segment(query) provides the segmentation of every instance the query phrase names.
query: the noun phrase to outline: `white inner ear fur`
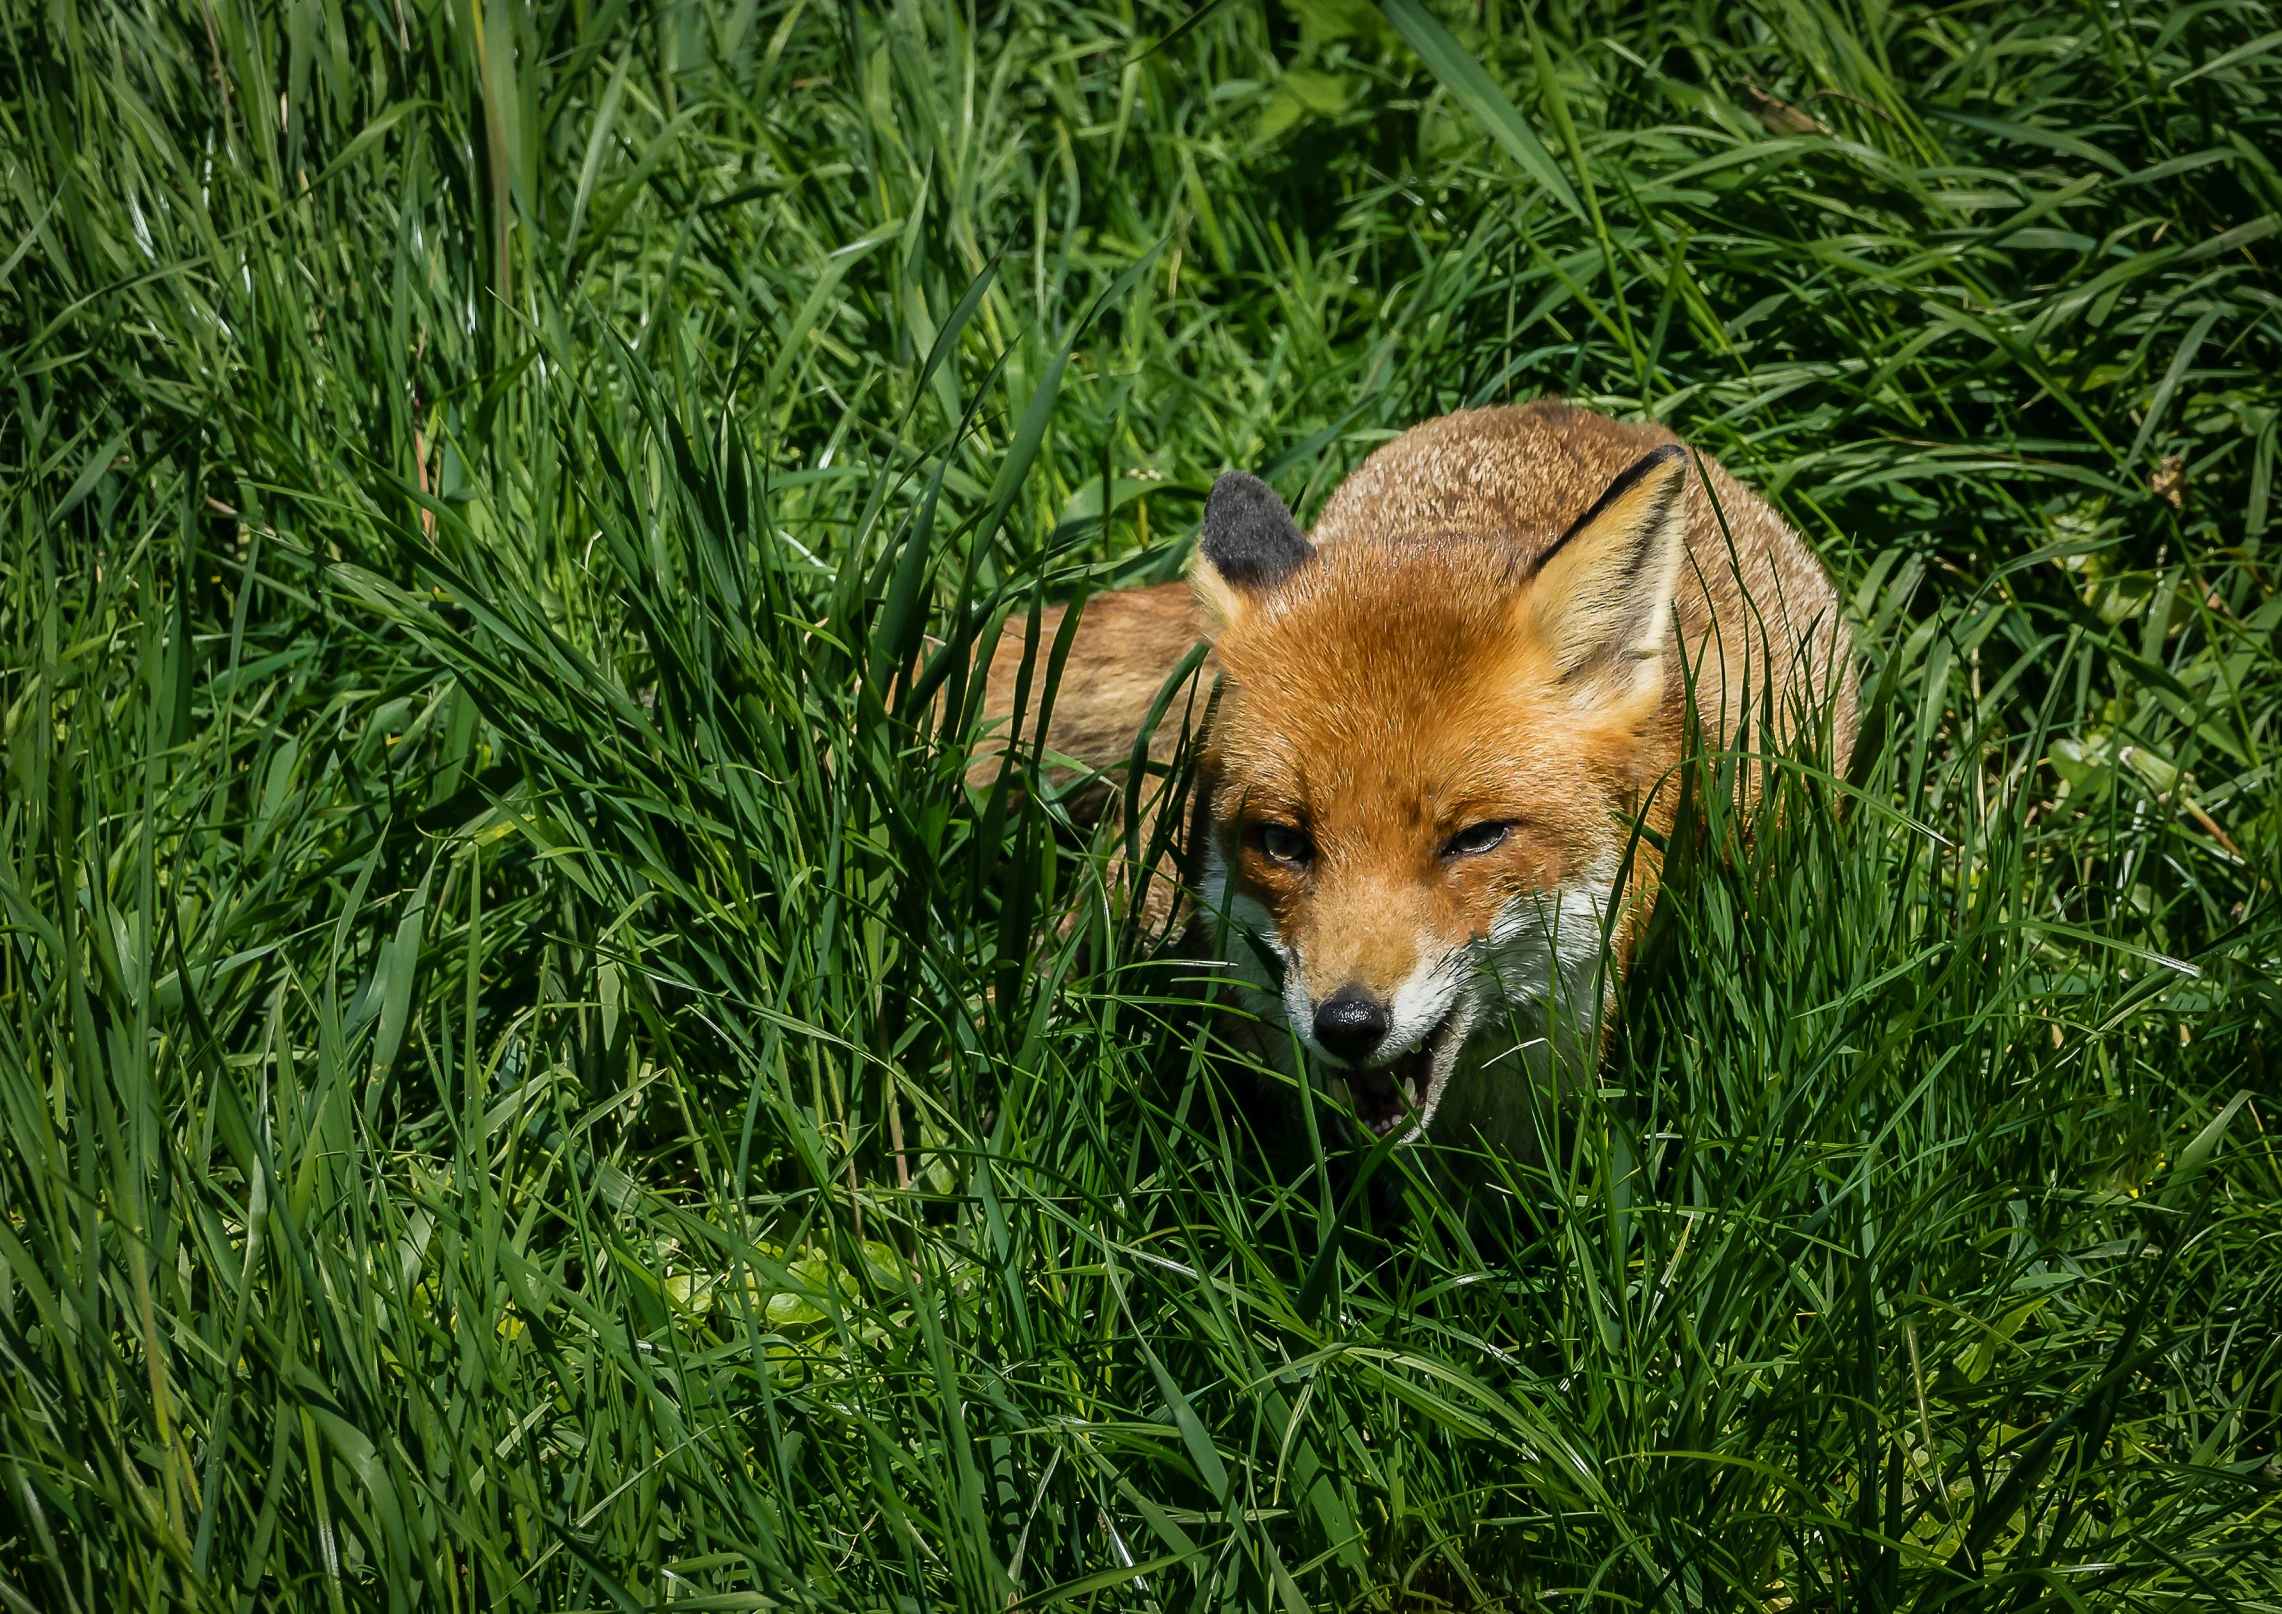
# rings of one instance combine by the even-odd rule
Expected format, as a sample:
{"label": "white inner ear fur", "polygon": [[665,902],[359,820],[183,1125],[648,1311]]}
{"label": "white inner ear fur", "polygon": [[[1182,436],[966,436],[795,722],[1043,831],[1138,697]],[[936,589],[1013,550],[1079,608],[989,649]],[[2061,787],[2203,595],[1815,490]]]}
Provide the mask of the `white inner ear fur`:
{"label": "white inner ear fur", "polygon": [[1242,591],[1228,582],[1214,566],[1199,553],[1191,570],[1190,583],[1202,615],[1205,637],[1216,643],[1228,632],[1240,626],[1251,609],[1251,603]]}
{"label": "white inner ear fur", "polygon": [[1677,580],[1685,549],[1681,494],[1693,467],[1686,456],[1675,455],[1655,465],[1552,554],[1525,591],[1521,602],[1551,646],[1563,676],[1575,678],[1595,696],[1605,698],[1613,681],[1621,694],[1659,682]]}

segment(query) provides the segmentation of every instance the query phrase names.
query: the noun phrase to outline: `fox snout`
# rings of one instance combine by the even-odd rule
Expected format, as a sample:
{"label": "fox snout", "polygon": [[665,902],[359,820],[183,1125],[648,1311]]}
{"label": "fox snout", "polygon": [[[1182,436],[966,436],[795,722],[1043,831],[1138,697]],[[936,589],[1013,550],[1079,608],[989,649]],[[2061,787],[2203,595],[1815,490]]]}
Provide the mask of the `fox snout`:
{"label": "fox snout", "polygon": [[1471,941],[1415,882],[1395,881],[1340,866],[1347,861],[1327,850],[1306,894],[1267,916],[1287,960],[1283,993],[1286,1018],[1332,1065],[1350,1068],[1381,1065],[1418,1046],[1445,1017],[1473,974]]}
{"label": "fox snout", "polygon": [[1334,1058],[1351,1063],[1366,1061],[1383,1041],[1392,1023],[1389,1007],[1361,986],[1349,985],[1320,1002],[1312,1018],[1313,1039]]}
{"label": "fox snout", "polygon": [[1329,978],[1345,982],[1308,1005],[1305,987],[1293,988],[1306,971],[1304,949],[1292,949],[1293,968],[1286,978],[1286,1012],[1324,1059],[1318,1078],[1347,1094],[1357,1120],[1375,1137],[1397,1129],[1423,1129],[1438,1102],[1473,1017],[1468,991],[1470,949],[1459,947],[1433,965],[1416,958],[1407,974],[1381,985],[1362,972],[1342,969]]}

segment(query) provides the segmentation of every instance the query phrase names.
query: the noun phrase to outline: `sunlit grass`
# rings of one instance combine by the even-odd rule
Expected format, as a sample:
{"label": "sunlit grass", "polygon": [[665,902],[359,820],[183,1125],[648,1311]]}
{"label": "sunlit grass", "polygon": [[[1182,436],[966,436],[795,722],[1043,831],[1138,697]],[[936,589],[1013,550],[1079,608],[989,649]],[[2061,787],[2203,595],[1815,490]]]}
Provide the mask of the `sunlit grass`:
{"label": "sunlit grass", "polygon": [[[2274,1154],[2276,597],[2270,533],[2282,354],[2272,18],[2258,6],[1457,10],[1400,3],[1111,11],[785,5],[140,4],[0,6],[0,711],[0,1596],[11,1608],[1316,1607],[2271,1607],[2282,1603],[2282,1168]],[[1768,494],[1828,558],[1859,624],[1867,723],[1845,791],[1799,758],[1759,833],[1742,835],[1706,758],[1607,1070],[1553,1159],[1459,1205],[1426,1160],[1359,1165],[1329,1120],[1237,1073],[1127,907],[1118,840],[963,778],[976,650],[1027,633],[1052,680],[1043,603],[1177,570],[1212,476],[1255,468],[1308,515],[1371,445],[1432,412],[1549,391],[1670,422]]]}

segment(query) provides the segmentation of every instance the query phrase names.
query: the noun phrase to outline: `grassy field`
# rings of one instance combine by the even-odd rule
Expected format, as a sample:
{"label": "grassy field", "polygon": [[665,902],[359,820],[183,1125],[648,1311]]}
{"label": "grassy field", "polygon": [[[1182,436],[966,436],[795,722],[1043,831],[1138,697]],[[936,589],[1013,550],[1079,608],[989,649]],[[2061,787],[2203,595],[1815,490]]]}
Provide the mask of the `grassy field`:
{"label": "grassy field", "polygon": [[[1450,4],[787,0],[0,0],[0,1601],[10,1610],[984,1608],[2282,1609],[2282,991],[2275,459],[2282,395],[2282,34],[2265,4]],[[1463,1207],[1404,1155],[1366,1184],[1332,1124],[1232,1071],[1107,872],[1123,844],[1012,788],[965,788],[973,650],[1035,629],[1040,604],[1179,569],[1213,475],[1259,469],[1307,516],[1371,446],[1429,413],[1549,391],[1672,424],[1769,495],[1830,562],[1860,627],[1867,721],[1843,818],[1802,765],[1778,827],[1739,836],[1708,757],[1609,1067],[1562,1157]]]}

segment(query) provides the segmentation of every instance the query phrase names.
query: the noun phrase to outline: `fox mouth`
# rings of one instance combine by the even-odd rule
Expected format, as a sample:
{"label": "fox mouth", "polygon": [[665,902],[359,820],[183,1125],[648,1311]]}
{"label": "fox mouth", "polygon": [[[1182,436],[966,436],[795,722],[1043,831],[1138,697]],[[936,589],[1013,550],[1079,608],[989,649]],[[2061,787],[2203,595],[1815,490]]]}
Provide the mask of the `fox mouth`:
{"label": "fox mouth", "polygon": [[1376,1138],[1383,1138],[1407,1121],[1420,1118],[1435,1098],[1435,1072],[1458,1015],[1456,1007],[1411,1049],[1377,1066],[1342,1070],[1354,1116]]}

